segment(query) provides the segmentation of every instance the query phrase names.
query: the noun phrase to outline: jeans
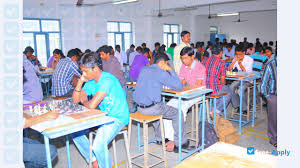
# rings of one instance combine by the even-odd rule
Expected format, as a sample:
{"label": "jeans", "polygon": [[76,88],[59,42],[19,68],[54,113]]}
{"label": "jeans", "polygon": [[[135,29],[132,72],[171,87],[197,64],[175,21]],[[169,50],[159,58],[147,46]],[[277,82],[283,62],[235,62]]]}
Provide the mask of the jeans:
{"label": "jeans", "polygon": [[[112,167],[111,162],[109,151],[108,149],[108,145],[120,131],[122,128],[126,126],[126,125],[119,120],[115,118],[111,117],[115,123],[102,125],[98,128],[93,144],[92,149],[93,162],[94,161],[96,157],[99,167],[100,168],[110,168]],[[88,130],[89,129],[81,131],[71,134],[71,135],[76,146],[87,162],[89,163],[89,141],[87,137],[85,135]]]}
{"label": "jeans", "polygon": [[[219,95],[224,93],[228,93],[227,94],[225,97],[225,107],[226,105],[225,109],[227,107],[229,103],[232,98],[232,96],[233,92],[229,86],[225,85],[224,85],[220,91],[217,93],[213,95]],[[216,113],[220,115],[222,115],[222,112],[224,109],[223,97],[221,97],[216,99]],[[212,98],[211,102],[212,100],[212,109],[214,104],[213,99]]]}
{"label": "jeans", "polygon": [[[47,161],[46,156],[45,145],[40,143],[39,141],[30,139],[25,137],[23,137],[23,161],[25,165],[26,168],[42,168],[47,167]],[[51,145],[50,146],[50,154],[52,162],[56,157],[57,155],[57,150],[55,146]]]}
{"label": "jeans", "polygon": [[[230,85],[230,89],[231,88],[233,92],[231,102],[232,100],[232,104],[234,108],[236,108],[240,106],[240,97],[236,92],[235,94],[235,90],[240,86],[240,81],[235,81]],[[251,84],[249,82],[245,81],[243,81],[243,86],[242,90],[243,94],[242,103],[242,109],[243,111],[247,110],[247,96],[246,91],[247,87],[251,86]],[[237,92],[240,93],[240,90]]]}

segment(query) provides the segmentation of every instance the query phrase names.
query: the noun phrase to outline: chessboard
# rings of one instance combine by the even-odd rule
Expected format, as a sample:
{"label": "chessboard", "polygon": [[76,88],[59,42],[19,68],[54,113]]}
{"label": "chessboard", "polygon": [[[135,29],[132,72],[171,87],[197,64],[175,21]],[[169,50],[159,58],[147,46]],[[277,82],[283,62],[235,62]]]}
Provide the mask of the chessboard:
{"label": "chessboard", "polygon": [[60,115],[67,115],[84,112],[89,110],[89,109],[83,106],[78,104],[74,104],[72,99],[68,99],[70,100],[54,100],[47,102],[42,102],[38,104],[27,105],[27,106],[23,108],[24,113],[30,116],[38,116],[46,113],[50,111],[56,110],[58,111]]}

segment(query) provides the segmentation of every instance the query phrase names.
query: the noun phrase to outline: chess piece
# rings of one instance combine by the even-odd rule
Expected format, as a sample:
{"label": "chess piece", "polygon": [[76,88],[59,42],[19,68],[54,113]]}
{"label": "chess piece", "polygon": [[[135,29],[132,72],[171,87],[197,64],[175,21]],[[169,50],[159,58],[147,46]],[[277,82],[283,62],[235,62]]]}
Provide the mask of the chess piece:
{"label": "chess piece", "polygon": [[33,111],[33,110],[32,106],[29,106],[29,110],[31,114]]}
{"label": "chess piece", "polygon": [[38,115],[38,107],[36,106],[34,106],[34,115]]}
{"label": "chess piece", "polygon": [[47,113],[47,107],[45,105],[43,108],[43,114],[46,113]]}

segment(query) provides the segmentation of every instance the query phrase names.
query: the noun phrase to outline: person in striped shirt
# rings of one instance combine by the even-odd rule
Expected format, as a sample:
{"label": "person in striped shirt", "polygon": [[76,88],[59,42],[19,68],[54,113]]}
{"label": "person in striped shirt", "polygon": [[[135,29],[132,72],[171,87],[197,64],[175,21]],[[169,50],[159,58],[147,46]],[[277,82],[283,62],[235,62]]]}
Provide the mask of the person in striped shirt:
{"label": "person in striped shirt", "polygon": [[270,140],[270,142],[273,146],[277,147],[277,61],[275,57],[271,57],[269,61],[266,63],[265,68],[263,73],[261,89],[261,94],[267,99],[267,103],[268,123],[268,136]]}

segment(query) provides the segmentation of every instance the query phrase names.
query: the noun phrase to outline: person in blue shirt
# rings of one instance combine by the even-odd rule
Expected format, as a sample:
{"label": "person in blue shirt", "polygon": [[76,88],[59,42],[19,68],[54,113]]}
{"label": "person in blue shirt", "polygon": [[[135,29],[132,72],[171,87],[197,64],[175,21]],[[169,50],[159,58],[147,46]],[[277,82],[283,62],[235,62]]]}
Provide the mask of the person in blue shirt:
{"label": "person in blue shirt", "polygon": [[[175,146],[174,148],[174,152],[178,152],[178,148],[179,142],[178,143],[179,133],[178,126],[179,122],[178,117],[178,109],[167,105],[161,102],[161,96],[163,85],[168,87],[174,90],[182,90],[183,86],[179,78],[173,69],[168,64],[169,57],[165,53],[159,52],[156,56],[154,64],[150,66],[146,66],[141,69],[139,76],[133,96],[134,101],[138,107],[138,111],[146,115],[163,115],[163,118],[167,119],[172,120],[172,123],[174,131],[174,142]],[[189,143],[187,140],[185,129],[185,124],[183,118],[183,112],[181,121],[182,129],[181,134],[182,140],[181,144],[183,149],[189,148]],[[155,131],[155,135],[157,143],[161,145],[161,138],[160,125],[159,121],[155,121],[153,124]],[[169,148],[172,149],[173,147]],[[167,146],[168,149],[168,143]]]}
{"label": "person in blue shirt", "polygon": [[[128,124],[129,120],[129,114],[128,103],[127,105],[125,94],[118,79],[111,74],[107,72],[102,72],[102,62],[99,56],[93,52],[87,53],[81,58],[80,63],[80,68],[83,73],[79,80],[77,85],[73,92],[73,103],[82,103],[86,107],[92,109],[99,107],[101,111],[107,112],[107,116],[109,116],[114,122],[111,124],[103,125],[98,128],[97,132],[92,149],[93,151],[93,156],[92,160],[93,168],[97,168],[98,166],[102,168],[111,167],[111,163],[109,151],[107,146],[114,137],[118,134],[120,130]],[[89,141],[85,135],[88,130],[84,130],[72,134],[73,140],[75,144],[81,153],[85,158],[88,163],[89,161]],[[92,97],[89,101],[88,96]],[[83,87],[84,81],[85,83]]]}

